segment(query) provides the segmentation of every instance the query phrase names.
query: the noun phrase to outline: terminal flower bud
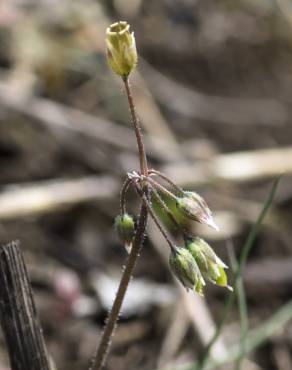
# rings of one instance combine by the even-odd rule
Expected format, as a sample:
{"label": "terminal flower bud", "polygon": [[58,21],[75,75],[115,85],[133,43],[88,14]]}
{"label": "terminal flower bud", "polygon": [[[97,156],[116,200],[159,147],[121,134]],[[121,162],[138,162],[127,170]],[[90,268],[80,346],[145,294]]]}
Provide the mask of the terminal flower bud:
{"label": "terminal flower bud", "polygon": [[135,227],[134,220],[132,216],[126,213],[117,216],[115,220],[115,227],[121,240],[125,245],[125,247],[128,253],[130,252],[132,240],[135,232]]}
{"label": "terminal flower bud", "polygon": [[191,254],[186,248],[181,247],[177,247],[172,250],[170,255],[169,262],[171,270],[174,274],[180,281],[187,290],[192,289],[201,295],[203,295],[203,287],[205,284],[204,280],[197,264],[195,260]]}
{"label": "terminal flower bud", "polygon": [[202,238],[197,237],[187,241],[186,246],[188,250],[192,255],[196,261],[203,276],[210,281],[215,284],[219,286],[225,287],[231,290],[233,289],[227,284],[227,278],[226,274],[224,270],[228,268],[223,261],[219,258],[211,247]]}
{"label": "terminal flower bud", "polygon": [[127,77],[130,73],[137,63],[137,54],[135,42],[134,33],[130,33],[130,26],[127,22],[119,21],[109,26],[106,31],[107,58],[109,65],[114,72],[120,76]]}
{"label": "terminal flower bud", "polygon": [[194,192],[185,191],[183,196],[177,198],[176,205],[179,211],[188,218],[189,218],[203,224],[207,224],[209,226],[213,228],[217,231],[219,231],[218,227],[213,220],[212,213],[203,198],[198,194]]}

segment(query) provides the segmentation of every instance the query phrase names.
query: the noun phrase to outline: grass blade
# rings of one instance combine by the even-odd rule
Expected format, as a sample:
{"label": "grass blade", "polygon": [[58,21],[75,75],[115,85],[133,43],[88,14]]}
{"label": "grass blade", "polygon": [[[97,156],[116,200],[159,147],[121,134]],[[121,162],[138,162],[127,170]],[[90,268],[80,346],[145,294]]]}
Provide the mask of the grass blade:
{"label": "grass blade", "polygon": [[[235,292],[237,297],[237,301],[239,310],[240,324],[240,331],[239,354],[236,360],[235,365],[235,370],[240,370],[242,361],[244,358],[246,352],[245,348],[246,344],[246,338],[248,331],[249,327],[248,316],[248,312],[244,287],[242,276],[240,274],[235,284]],[[235,255],[234,248],[231,242],[228,250],[232,268],[234,275],[238,267],[238,263]]]}
{"label": "grass blade", "polygon": [[[275,195],[280,179],[280,177],[274,181],[271,189],[264,203],[260,213],[255,223],[252,227],[249,233],[242,249],[241,256],[240,254],[238,265],[234,274],[233,285],[234,287],[238,280],[241,275],[243,267],[246,263],[247,259],[254,242],[264,218],[266,215],[271,205]],[[225,301],[223,311],[214,334],[209,343],[206,347],[197,365],[192,368],[198,370],[203,370],[211,348],[216,341],[219,336],[227,318],[234,301],[235,297],[234,293],[229,293]]]}

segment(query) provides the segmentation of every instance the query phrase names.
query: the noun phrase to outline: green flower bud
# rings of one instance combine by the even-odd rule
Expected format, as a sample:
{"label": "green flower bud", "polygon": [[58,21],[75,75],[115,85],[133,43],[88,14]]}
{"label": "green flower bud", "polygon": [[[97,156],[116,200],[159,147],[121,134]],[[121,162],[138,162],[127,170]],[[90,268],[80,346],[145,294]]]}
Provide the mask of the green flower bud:
{"label": "green flower bud", "polygon": [[125,245],[127,251],[129,252],[134,234],[135,232],[135,227],[134,220],[132,216],[126,213],[123,214],[119,215],[118,215],[115,220],[115,227],[117,231],[120,238]]}
{"label": "green flower bud", "polygon": [[137,54],[135,42],[134,33],[130,33],[130,26],[127,22],[121,21],[113,24],[108,27],[106,31],[107,58],[109,65],[114,72],[120,76],[127,77],[130,73],[137,63]]}
{"label": "green flower bud", "polygon": [[186,289],[193,289],[201,295],[203,295],[203,287],[205,284],[204,280],[197,264],[195,260],[191,254],[187,249],[181,247],[177,247],[171,251],[169,262],[171,270],[180,281]]}
{"label": "green flower bud", "polygon": [[219,258],[211,247],[202,239],[197,237],[186,242],[186,246],[188,250],[192,255],[196,261],[203,276],[213,283],[219,286],[225,287],[231,290],[233,289],[227,285],[227,278],[226,274],[224,270],[228,268],[223,261]]}
{"label": "green flower bud", "polygon": [[177,198],[176,205],[179,211],[185,216],[200,223],[205,224],[213,228],[217,231],[219,231],[218,227],[215,223],[213,219],[212,214],[209,208],[204,200],[201,196],[194,192],[185,191],[183,196]]}

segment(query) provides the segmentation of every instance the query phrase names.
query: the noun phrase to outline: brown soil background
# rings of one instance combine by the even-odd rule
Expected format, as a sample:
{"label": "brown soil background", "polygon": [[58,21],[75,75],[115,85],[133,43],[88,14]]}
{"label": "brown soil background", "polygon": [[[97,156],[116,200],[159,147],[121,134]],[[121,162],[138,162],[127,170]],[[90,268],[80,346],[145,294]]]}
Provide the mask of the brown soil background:
{"label": "brown soil background", "polygon": [[[292,69],[292,8],[286,0],[252,1],[175,0],[81,1],[18,1],[1,0],[0,9],[0,244],[19,239],[25,256],[47,345],[58,369],[68,370],[87,369],[127,255],[113,230],[113,219],[119,211],[119,188],[127,172],[138,168],[134,138],[130,129],[129,114],[121,83],[106,66],[104,40],[106,26],[117,20],[127,20],[134,29],[140,60],[132,81],[151,166],[164,170],[181,185],[199,191],[208,202],[221,229],[217,235],[201,227],[193,230],[206,238],[224,260],[228,261],[227,245],[231,243],[238,255],[274,179],[285,171],[274,203],[255,242],[244,273],[250,328],[256,328],[291,299],[292,287],[291,213],[292,209],[292,127],[291,123]],[[177,289],[163,257],[168,248],[151,224],[120,321],[106,367],[111,370],[153,370],[166,365],[178,366],[196,359],[204,344],[198,332],[214,328],[211,322],[207,328],[198,311],[192,310],[193,324],[186,313],[181,291]],[[291,348],[292,332],[291,322],[287,322],[251,353],[242,369],[287,370],[292,368]],[[204,310],[218,320],[227,292],[214,286],[207,286]],[[239,340],[239,315],[235,305],[223,332],[225,350]],[[0,369],[9,367],[4,340],[0,335]],[[139,205],[135,194],[129,193],[129,209],[136,213]]]}

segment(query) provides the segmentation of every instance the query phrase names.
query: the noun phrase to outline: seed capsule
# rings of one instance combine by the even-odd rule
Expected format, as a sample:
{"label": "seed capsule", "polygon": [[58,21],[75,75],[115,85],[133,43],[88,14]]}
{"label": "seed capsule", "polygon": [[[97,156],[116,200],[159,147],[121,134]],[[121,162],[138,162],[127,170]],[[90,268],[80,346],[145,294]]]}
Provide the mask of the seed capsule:
{"label": "seed capsule", "polygon": [[219,231],[218,227],[213,220],[212,213],[203,198],[198,194],[194,192],[185,191],[183,196],[177,198],[176,205],[179,211],[188,218],[189,218],[203,224],[207,224],[209,226],[213,228],[217,231]]}
{"label": "seed capsule", "polygon": [[231,290],[233,289],[227,284],[227,278],[226,274],[224,270],[228,268],[224,262],[219,258],[211,247],[202,239],[197,237],[187,241],[186,246],[187,248],[196,261],[203,276],[213,283],[219,286],[225,287]]}
{"label": "seed capsule", "polygon": [[132,216],[126,213],[123,214],[119,215],[118,215],[115,220],[115,227],[121,240],[124,244],[127,251],[129,253],[131,246],[132,241],[135,231],[135,225],[134,220]]}
{"label": "seed capsule", "polygon": [[193,289],[201,295],[203,295],[203,287],[205,284],[204,280],[197,264],[195,260],[191,254],[186,248],[178,247],[172,250],[169,260],[170,268],[174,274],[180,281],[186,289]]}

